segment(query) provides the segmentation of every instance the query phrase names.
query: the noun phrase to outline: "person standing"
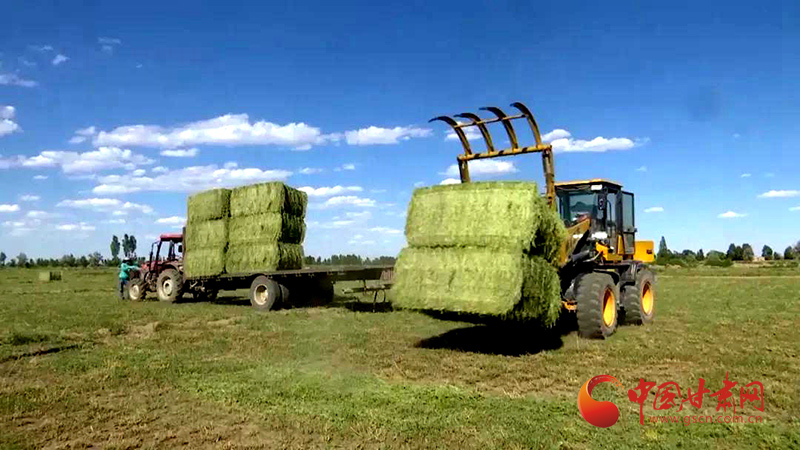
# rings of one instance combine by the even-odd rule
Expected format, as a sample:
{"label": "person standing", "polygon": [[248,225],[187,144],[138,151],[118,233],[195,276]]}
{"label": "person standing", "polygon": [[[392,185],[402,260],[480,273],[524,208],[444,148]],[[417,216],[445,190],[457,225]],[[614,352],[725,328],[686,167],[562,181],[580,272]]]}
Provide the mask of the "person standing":
{"label": "person standing", "polygon": [[124,290],[129,280],[129,276],[128,272],[132,270],[136,270],[139,268],[132,264],[132,258],[128,258],[123,260],[120,266],[119,279],[119,300],[124,300]]}

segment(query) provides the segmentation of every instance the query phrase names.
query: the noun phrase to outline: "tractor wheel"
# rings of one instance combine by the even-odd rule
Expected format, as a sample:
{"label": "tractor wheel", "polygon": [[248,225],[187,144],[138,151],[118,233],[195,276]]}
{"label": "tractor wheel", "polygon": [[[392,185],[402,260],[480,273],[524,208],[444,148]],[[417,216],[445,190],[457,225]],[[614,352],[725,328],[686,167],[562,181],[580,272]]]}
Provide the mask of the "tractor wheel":
{"label": "tractor wheel", "polygon": [[610,275],[598,272],[591,272],[580,276],[576,281],[575,291],[576,295],[578,329],[580,336],[584,338],[603,339],[613,334],[617,325],[617,315],[619,291]]}
{"label": "tractor wheel", "polygon": [[655,309],[654,310],[655,292],[655,281],[654,274],[648,269],[643,269],[637,273],[635,284],[627,286],[623,289],[622,298],[622,305],[624,312],[624,324],[630,324],[641,325],[649,323],[653,320]]}
{"label": "tractor wheel", "polygon": [[143,279],[139,278],[135,278],[129,282],[128,290],[128,294],[129,300],[134,301],[141,301],[145,300],[146,296],[146,284]]}
{"label": "tractor wheel", "polygon": [[261,275],[254,279],[250,288],[250,299],[252,306],[259,310],[268,311],[276,308],[281,301],[282,297],[282,292],[281,285],[275,281],[265,276]]}
{"label": "tractor wheel", "polygon": [[175,269],[165,269],[159,276],[157,282],[157,293],[160,301],[169,303],[173,303],[179,300],[183,293],[183,279],[181,274]]}

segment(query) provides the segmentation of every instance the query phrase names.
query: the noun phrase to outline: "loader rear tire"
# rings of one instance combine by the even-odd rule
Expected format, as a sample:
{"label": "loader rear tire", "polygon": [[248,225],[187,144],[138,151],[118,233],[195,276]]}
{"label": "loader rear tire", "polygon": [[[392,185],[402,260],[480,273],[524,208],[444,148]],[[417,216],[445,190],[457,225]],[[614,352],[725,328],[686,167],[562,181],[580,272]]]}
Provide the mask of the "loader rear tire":
{"label": "loader rear tire", "polygon": [[575,292],[575,298],[577,306],[577,314],[578,330],[581,337],[593,339],[604,339],[614,333],[617,325],[617,315],[619,291],[612,277],[605,273],[592,272],[581,275],[576,281]]}
{"label": "loader rear tire", "polygon": [[655,278],[653,273],[648,269],[641,269],[636,276],[636,282],[632,285],[628,285],[623,289],[622,298],[622,304],[624,315],[623,323],[628,324],[642,325],[649,323],[653,320],[655,311]]}
{"label": "loader rear tire", "polygon": [[180,300],[183,294],[183,277],[176,269],[166,269],[158,277],[156,286],[157,288],[157,294],[160,301],[168,303],[173,303]]}

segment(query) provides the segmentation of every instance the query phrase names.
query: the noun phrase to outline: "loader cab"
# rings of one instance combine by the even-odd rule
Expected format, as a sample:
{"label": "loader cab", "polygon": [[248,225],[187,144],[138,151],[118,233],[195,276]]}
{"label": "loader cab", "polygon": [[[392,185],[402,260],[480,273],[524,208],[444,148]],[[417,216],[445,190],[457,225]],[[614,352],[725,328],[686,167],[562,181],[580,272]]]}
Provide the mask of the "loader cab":
{"label": "loader cab", "polygon": [[591,234],[600,244],[605,246],[610,259],[630,259],[636,251],[635,235],[636,231],[634,212],[634,195],[629,192],[623,191],[621,185],[612,181],[601,179],[586,180],[556,183],[555,186],[559,213],[567,228],[573,227],[587,219],[591,221]]}

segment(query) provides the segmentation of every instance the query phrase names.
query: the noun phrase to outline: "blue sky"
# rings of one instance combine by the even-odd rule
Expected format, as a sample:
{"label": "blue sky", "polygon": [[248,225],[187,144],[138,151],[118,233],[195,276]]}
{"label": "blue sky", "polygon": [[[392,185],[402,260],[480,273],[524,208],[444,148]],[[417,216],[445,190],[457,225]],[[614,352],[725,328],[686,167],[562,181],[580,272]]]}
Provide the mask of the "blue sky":
{"label": "blue sky", "polygon": [[[181,227],[187,194],[210,187],[279,179],[310,193],[306,254],[395,254],[403,245],[404,213],[414,186],[437,184],[450,177],[460,145],[447,137],[447,126],[426,121],[436,115],[478,110],[480,106],[526,102],[555,146],[557,180],[603,177],[617,180],[636,194],[638,238],[656,240],[664,235],[672,249],[725,249],[731,241],[780,249],[800,239],[800,156],[790,130],[799,122],[800,32],[797,2],[670,2],[663,7],[646,2],[493,2],[489,3],[379,2],[140,2],[133,6],[117,2],[68,3],[30,1],[9,3],[0,19],[0,249],[10,255],[49,256],[107,250],[111,234],[134,233],[142,252],[154,235]],[[543,179],[537,155],[493,160],[472,169],[476,179]]]}

